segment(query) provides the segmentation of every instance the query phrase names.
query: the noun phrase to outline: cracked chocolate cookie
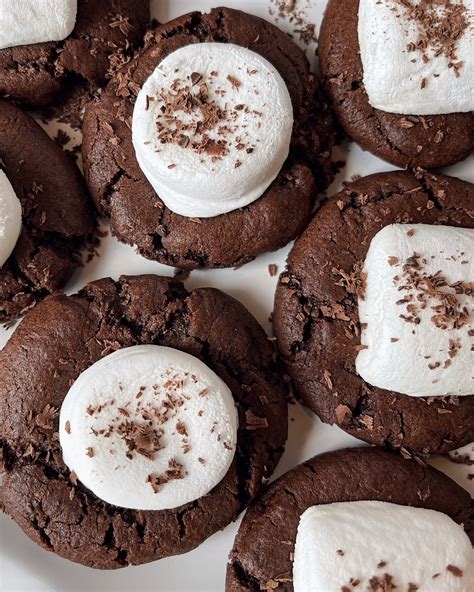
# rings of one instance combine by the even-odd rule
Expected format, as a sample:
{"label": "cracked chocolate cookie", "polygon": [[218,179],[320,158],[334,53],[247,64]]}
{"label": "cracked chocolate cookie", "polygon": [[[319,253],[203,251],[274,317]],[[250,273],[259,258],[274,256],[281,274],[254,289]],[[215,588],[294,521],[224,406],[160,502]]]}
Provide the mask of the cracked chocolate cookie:
{"label": "cracked chocolate cookie", "polygon": [[10,2],[2,10],[0,17],[2,32],[0,36],[0,94],[31,106],[42,107],[50,104],[57,97],[72,87],[86,83],[93,88],[103,85],[108,75],[133,55],[133,50],[141,41],[150,18],[149,0],[78,0],[76,13],[76,2],[61,0],[40,9],[37,2],[29,0],[21,3]]}
{"label": "cracked chocolate cookie", "polygon": [[262,329],[241,304],[218,290],[207,288],[187,292],[179,281],[155,276],[139,276],[93,282],[75,296],[54,295],[30,311],[0,355],[0,435],[3,451],[4,474],[0,503],[26,534],[43,547],[73,561],[96,568],[110,569],[139,564],[189,551],[232,521],[261,490],[282,454],[287,432],[286,385],[277,367],[273,349]]}
{"label": "cracked chocolate cookie", "polygon": [[148,258],[181,268],[231,267],[248,262],[260,253],[277,249],[296,237],[309,221],[317,192],[325,189],[330,179],[330,152],[333,141],[332,119],[304,53],[282,32],[266,21],[239,11],[219,7],[208,14],[191,13],[157,28],[149,37],[146,49],[119,71],[100,98],[88,106],[85,115],[83,153],[87,182],[98,209],[102,214],[110,216],[112,231],[122,241],[136,246],[139,253]]}
{"label": "cracked chocolate cookie", "polygon": [[322,206],[289,255],[286,271],[280,277],[275,300],[274,325],[278,346],[301,399],[325,422],[337,425],[354,436],[373,444],[426,454],[452,450],[472,441],[474,436],[474,401],[472,379],[472,273],[474,189],[472,184],[447,176],[397,171],[372,175],[352,183]]}
{"label": "cracked chocolate cookie", "polygon": [[47,295],[63,287],[81,262],[81,251],[85,245],[86,237],[94,230],[94,217],[87,196],[87,190],[78,169],[67,154],[22,110],[6,101],[0,100],[0,323],[12,321]]}
{"label": "cracked chocolate cookie", "polygon": [[474,121],[469,65],[471,61],[469,39],[472,34],[472,15],[459,13],[460,7],[451,3],[446,7],[429,3],[418,11],[409,1],[378,2],[374,0],[330,0],[322,25],[319,48],[323,81],[340,123],[348,135],[368,151],[400,167],[437,168],[452,165],[468,156],[474,147]]}
{"label": "cracked chocolate cookie", "polygon": [[[366,590],[454,590],[468,590],[472,581],[472,547],[463,530],[473,521],[470,495],[452,480],[436,470],[379,449],[355,448],[324,454],[299,465],[275,482],[248,510],[239,529],[229,561],[226,588],[227,592],[253,591],[302,592],[308,590],[352,590],[358,586]],[[443,523],[443,543],[438,532],[429,530]],[[420,536],[422,544],[410,545]]]}

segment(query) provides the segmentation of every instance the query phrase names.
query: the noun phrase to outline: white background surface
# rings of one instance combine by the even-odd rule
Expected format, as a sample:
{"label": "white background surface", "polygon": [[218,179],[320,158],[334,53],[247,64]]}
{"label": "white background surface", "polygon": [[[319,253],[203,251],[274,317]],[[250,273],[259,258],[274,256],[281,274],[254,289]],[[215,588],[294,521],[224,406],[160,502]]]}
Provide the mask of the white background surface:
{"label": "white background surface", "polygon": [[[199,548],[183,556],[168,559],[143,566],[124,569],[113,572],[100,572],[71,563],[41,549],[31,542],[9,518],[0,514],[0,589],[4,592],[100,592],[146,592],[223,592],[227,557],[238,527],[238,522],[212,537]],[[269,276],[268,265],[273,262],[282,271],[289,247],[274,253],[267,254],[238,270],[221,270],[193,272],[185,285],[190,289],[207,286],[218,287],[240,300],[270,333],[269,315],[273,307],[273,297],[277,279]],[[310,412],[296,404],[290,406],[290,434],[286,451],[274,476],[280,475],[296,464],[316,454],[360,443],[337,428],[321,424]],[[144,259],[135,254],[132,248],[119,243],[109,235],[102,243],[99,257],[77,272],[66,292],[73,293],[90,281],[108,276],[116,278],[122,274],[154,273],[168,276],[173,274],[173,269]],[[342,181],[356,174],[364,175],[394,169],[390,165],[362,151],[355,144],[348,144],[336,158],[346,160],[346,165],[331,188],[330,193],[340,190]],[[193,9],[206,10],[225,2],[197,0],[152,0],[153,15],[163,22]],[[439,457],[432,462],[474,493],[474,481],[466,479],[470,468]],[[274,17],[269,14],[270,0],[227,0],[226,6],[242,9],[273,21]],[[299,0],[299,5],[307,11],[308,21],[320,25],[326,0]],[[450,168],[447,173],[474,182],[474,156],[468,161]],[[0,328],[0,348],[6,341],[11,333]],[[290,32],[293,26],[281,20],[278,25]],[[310,60],[314,61],[314,46],[310,51]]]}

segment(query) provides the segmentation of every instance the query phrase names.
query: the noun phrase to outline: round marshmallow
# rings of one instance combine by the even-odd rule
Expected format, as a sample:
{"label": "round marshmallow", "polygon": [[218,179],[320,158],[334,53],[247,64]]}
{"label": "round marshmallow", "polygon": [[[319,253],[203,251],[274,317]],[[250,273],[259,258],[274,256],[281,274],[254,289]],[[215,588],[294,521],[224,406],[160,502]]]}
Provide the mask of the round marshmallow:
{"label": "round marshmallow", "polygon": [[[428,46],[424,52],[417,50],[418,42],[423,35],[415,19],[410,18],[410,11],[397,0],[359,0],[358,34],[363,71],[364,86],[371,106],[390,113],[413,115],[433,115],[472,111],[474,107],[474,94],[472,88],[472,81],[474,77],[474,0],[452,0],[448,9],[444,2],[433,2],[431,9],[441,17],[449,18],[448,10],[453,10],[453,6],[464,4],[467,26],[455,44],[455,58],[448,56],[437,47]],[[412,6],[416,6],[417,2],[411,2]]]}
{"label": "round marshmallow", "polygon": [[371,242],[363,267],[366,278],[365,293],[359,299],[359,317],[362,327],[362,344],[366,347],[357,354],[356,371],[367,383],[380,388],[412,396],[442,396],[451,395],[468,396],[474,393],[472,334],[474,307],[472,288],[474,277],[474,229],[422,224],[393,224],[385,227],[375,235]]}
{"label": "round marshmallow", "polygon": [[71,387],[61,407],[59,433],[64,462],[78,479],[99,498],[110,504],[135,510],[163,510],[178,507],[208,494],[225,476],[234,458],[237,440],[238,418],[232,394],[226,384],[205,364],[189,354],[170,348],[152,345],[125,348],[106,356],[83,372]]}
{"label": "round marshmallow", "polygon": [[9,180],[4,172],[0,169],[0,268],[5,263],[13,251],[20,235],[22,223],[22,209],[21,204]]}
{"label": "round marshmallow", "polygon": [[293,126],[293,109],[288,89],[279,72],[265,59],[255,52],[233,44],[199,43],[178,49],[163,60],[144,84],[138,96],[134,110],[132,128],[134,148],[139,165],[156,192],[170,210],[183,216],[204,218],[217,216],[245,206],[261,197],[278,175],[288,156]]}
{"label": "round marshmallow", "polygon": [[75,26],[77,13],[77,0],[1,0],[0,5],[0,49],[31,44],[64,40],[71,34]]}
{"label": "round marshmallow", "polygon": [[375,501],[353,501],[314,506],[306,510],[301,516],[297,533],[294,555],[293,575],[295,592],[308,592],[358,590],[381,590],[445,592],[467,592],[474,589],[474,553],[469,539],[463,528],[442,512]]}

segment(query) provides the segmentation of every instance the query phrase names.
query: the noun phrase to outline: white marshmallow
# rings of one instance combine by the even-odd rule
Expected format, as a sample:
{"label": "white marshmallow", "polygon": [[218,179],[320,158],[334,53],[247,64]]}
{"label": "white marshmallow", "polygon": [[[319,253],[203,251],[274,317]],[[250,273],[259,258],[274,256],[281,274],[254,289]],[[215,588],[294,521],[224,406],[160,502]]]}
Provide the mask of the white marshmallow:
{"label": "white marshmallow", "polygon": [[77,11],[77,0],[0,0],[0,49],[17,46],[46,42],[64,40],[71,34],[75,26]]}
{"label": "white marshmallow", "polygon": [[[187,46],[176,51],[163,60],[144,84],[138,96],[133,115],[133,142],[140,167],[157,193],[169,209],[178,214],[190,217],[213,217],[245,206],[261,197],[278,175],[289,153],[293,124],[293,107],[287,87],[278,71],[260,55],[243,47],[230,44],[212,43],[201,43]],[[201,111],[196,106],[190,114],[180,110],[174,111],[174,116],[168,121],[161,110],[165,102],[159,97],[176,91],[171,88],[176,79],[180,79],[179,88],[188,87],[195,96],[204,82],[207,86],[208,101],[221,110],[225,115],[206,131],[193,129],[183,132],[189,139],[189,144],[184,146],[174,142],[163,143],[158,139],[157,122],[167,131],[174,130],[176,125],[175,116],[186,125],[204,120]],[[224,153],[215,159],[203,146],[203,134],[207,134],[211,142],[225,142]],[[193,73],[201,75],[203,79],[192,85],[190,78]]]}
{"label": "white marshmallow", "polygon": [[[431,115],[468,112],[474,109],[474,94],[473,90],[474,66],[474,0],[451,0],[455,4],[463,1],[468,10],[470,25],[457,43],[457,61],[465,61],[457,78],[454,68],[448,68],[448,59],[443,55],[435,57],[432,51],[428,49],[429,61],[425,63],[420,52],[407,50],[408,43],[416,42],[419,37],[419,25],[409,18],[405,9],[399,2],[389,0],[381,2],[377,0],[360,0],[359,10],[358,31],[360,50],[364,74],[363,79],[370,103],[373,107],[390,113],[420,115]],[[423,78],[425,86],[421,89]]]}
{"label": "white marshmallow", "polygon": [[[339,592],[343,590],[362,590],[375,589],[375,581],[369,586],[370,578],[378,578],[383,581],[386,573],[392,577],[392,583],[397,591],[416,590],[423,592],[468,592],[474,590],[474,556],[470,541],[463,529],[445,514],[431,510],[403,506],[377,501],[356,501],[314,506],[305,511],[300,518],[294,554],[293,581],[295,592]],[[379,586],[377,590],[393,588]],[[408,584],[414,584],[418,588],[410,588]]]}
{"label": "white marshmallow", "polygon": [[0,269],[10,256],[14,249],[21,232],[22,222],[22,209],[21,204],[10,182],[4,172],[0,169]]}
{"label": "white marshmallow", "polygon": [[[374,386],[412,396],[472,395],[474,391],[472,337],[468,334],[473,327],[474,298],[467,293],[456,293],[464,288],[452,286],[460,282],[472,285],[474,278],[474,229],[470,229],[433,225],[397,224],[386,226],[372,240],[362,270],[367,274],[365,296],[359,299],[359,318],[362,325],[362,344],[368,347],[359,352],[356,361],[357,372],[368,383]],[[419,257],[420,267],[419,274],[423,278],[437,274],[449,284],[438,289],[449,294],[456,310],[465,317],[461,322],[456,322],[457,314],[448,314],[447,328],[439,328],[442,302],[438,296],[427,297],[424,305],[420,300],[422,293],[421,289],[404,289],[408,281],[404,267],[415,252]],[[427,288],[424,280],[421,288]],[[410,313],[414,304],[414,314]]]}
{"label": "white marshmallow", "polygon": [[238,418],[232,394],[226,384],[200,360],[181,351],[161,346],[147,345],[126,348],[112,353],[94,364],[81,374],[68,392],[60,411],[60,439],[64,461],[77,478],[99,498],[112,505],[139,510],[162,510],[178,507],[208,494],[225,476],[233,460],[237,440]]}

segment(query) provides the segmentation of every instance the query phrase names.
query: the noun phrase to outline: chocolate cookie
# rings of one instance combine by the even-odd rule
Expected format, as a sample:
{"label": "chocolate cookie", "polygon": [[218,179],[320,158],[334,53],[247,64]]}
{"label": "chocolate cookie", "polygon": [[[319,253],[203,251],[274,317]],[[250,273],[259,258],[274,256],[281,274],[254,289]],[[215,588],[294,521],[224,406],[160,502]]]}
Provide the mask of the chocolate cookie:
{"label": "chocolate cookie", "polygon": [[[310,72],[308,62],[303,52],[282,32],[266,21],[235,10],[220,8],[205,14],[196,12],[179,18],[156,29],[145,51],[119,71],[100,98],[89,106],[85,114],[83,153],[86,177],[91,193],[100,212],[110,216],[113,233],[123,242],[136,245],[139,253],[148,258],[181,268],[228,267],[246,263],[262,252],[274,250],[286,244],[301,232],[309,220],[317,192],[326,188],[330,179],[330,151],[333,140],[332,120],[315,78]],[[286,82],[293,102],[295,122],[289,158],[278,177],[261,197],[246,207],[211,218],[189,218],[178,215],[166,208],[145,177],[138,164],[132,143],[131,118],[136,96],[143,84],[161,61],[175,50],[191,44],[206,42],[233,43],[247,48],[261,55],[273,64]]]}
{"label": "chocolate cookie", "polygon": [[[6,511],[35,542],[65,558],[96,568],[109,569],[138,564],[189,551],[236,518],[249,501],[258,494],[280,458],[287,435],[287,414],[284,382],[276,366],[273,350],[263,330],[241,304],[218,290],[207,288],[188,293],[179,281],[155,276],[122,277],[117,283],[107,278],[90,284],[77,295],[69,297],[58,295],[49,298],[29,313],[0,354],[0,435],[6,472],[1,491],[2,503]],[[111,351],[139,344],[163,345],[189,353],[203,361],[222,378],[231,390],[238,408],[239,426],[235,456],[226,476],[208,495],[176,509],[157,511],[135,511],[109,505],[97,498],[69,473],[64,463],[58,439],[58,412],[71,385],[82,372]]]}
{"label": "chocolate cookie", "polygon": [[29,105],[42,107],[51,103],[53,99],[70,88],[87,82],[92,88],[97,88],[104,83],[108,74],[133,55],[133,50],[141,41],[150,18],[149,0],[79,0],[76,23],[73,32],[64,41],[41,43],[0,49],[0,94]]}
{"label": "chocolate cookie", "polygon": [[296,467],[271,485],[267,492],[249,508],[240,527],[228,564],[226,592],[270,590],[293,592],[293,564],[292,560],[300,517],[309,507],[337,502],[372,500],[435,510],[447,514],[457,523],[466,525],[472,518],[471,499],[467,492],[443,474],[430,467],[423,467],[412,461],[407,461],[396,455],[378,449],[361,448],[343,450],[318,456]]}
{"label": "chocolate cookie", "polygon": [[347,185],[346,189],[325,203],[289,255],[287,269],[281,276],[276,294],[274,324],[280,350],[301,399],[325,422],[334,423],[356,437],[376,445],[427,453],[452,450],[472,441],[474,436],[474,396],[424,398],[404,395],[370,386],[355,371],[355,360],[361,343],[357,293],[360,279],[359,271],[375,234],[385,226],[396,223],[423,223],[473,228],[474,188],[472,184],[441,175],[419,174],[399,171],[372,175]]}
{"label": "chocolate cookie", "polygon": [[325,87],[332,100],[335,112],[345,132],[365,149],[400,167],[410,167],[437,168],[451,165],[467,157],[474,147],[474,116],[472,112],[420,117],[408,117],[375,109],[370,105],[363,81],[363,72],[358,35],[359,0],[330,0],[322,25],[319,42],[322,76]]}
{"label": "chocolate cookie", "polygon": [[21,233],[14,250],[0,270],[0,324],[13,320],[47,295],[63,287],[81,262],[80,254],[87,237],[94,229],[94,217],[88,201],[86,188],[78,169],[67,154],[25,113],[15,106],[0,99],[0,164],[21,203],[22,213],[22,224]]}

